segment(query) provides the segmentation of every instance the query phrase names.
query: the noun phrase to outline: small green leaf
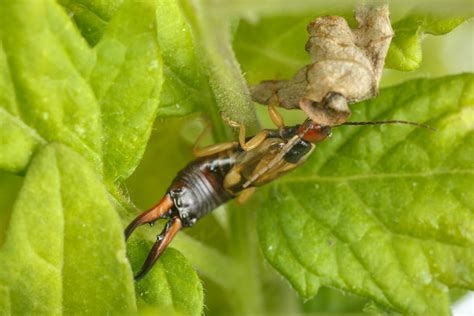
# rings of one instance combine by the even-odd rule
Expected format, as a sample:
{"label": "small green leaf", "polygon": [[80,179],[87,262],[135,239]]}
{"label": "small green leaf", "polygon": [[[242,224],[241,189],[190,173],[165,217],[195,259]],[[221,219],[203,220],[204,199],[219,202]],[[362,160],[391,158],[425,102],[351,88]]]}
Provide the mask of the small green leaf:
{"label": "small green leaf", "polygon": [[162,116],[177,115],[183,115],[202,110],[204,103],[213,104],[213,101],[208,81],[204,73],[203,67],[197,55],[196,48],[190,27],[183,13],[178,1],[173,0],[159,1],[156,12],[157,22],[157,34],[158,40],[162,53],[164,64],[164,74],[165,80],[163,84],[163,89],[160,102],[160,107],[158,115]]}
{"label": "small green leaf", "polygon": [[320,144],[309,160],[300,169],[267,188],[255,208],[259,210],[259,233],[263,250],[270,263],[285,276],[302,296],[307,298],[315,295],[320,283],[369,298],[386,308],[406,314],[447,315],[450,307],[448,289],[456,287],[474,289],[474,200],[468,189],[474,180],[472,167],[474,114],[474,75],[461,75],[432,80],[417,80],[381,91],[378,98],[356,105],[353,120],[402,119],[427,123],[438,128],[438,132],[404,126],[362,127],[340,127],[334,130],[334,136],[330,141]]}
{"label": "small green leaf", "polygon": [[51,145],[39,151],[32,161],[12,213],[5,242],[0,250],[0,261],[2,265],[0,272],[0,291],[7,295],[2,295],[0,310],[15,314],[45,314],[76,313],[80,311],[86,314],[129,313],[136,311],[131,269],[125,256],[122,227],[119,218],[109,201],[107,191],[87,161],[71,150],[61,145]]}
{"label": "small green leaf", "polygon": [[422,50],[421,43],[425,34],[438,35],[443,35],[448,33],[466,20],[466,17],[460,17],[424,15],[410,15],[405,18],[393,24],[395,35],[388,51],[386,60],[385,67],[399,70],[408,71],[415,70],[420,66],[422,59]]}
{"label": "small green leaf", "polygon": [[[201,315],[203,308],[203,290],[201,282],[196,272],[183,256],[177,251],[169,247],[156,263],[151,271],[141,280],[136,284],[136,292],[138,305],[144,308],[155,307],[162,314],[175,313],[183,315]],[[141,239],[132,237],[129,242],[128,253],[134,271],[138,271],[145,260],[153,244],[152,242],[146,242]]]}
{"label": "small green leaf", "polygon": [[94,48],[97,57],[97,61],[92,70],[89,79],[90,84],[99,102],[102,114],[103,132],[106,140],[103,144],[103,155],[106,179],[115,180],[127,178],[135,168],[142,156],[151,131],[151,127],[157,111],[162,81],[162,62],[156,38],[156,18],[154,13],[156,9],[155,0],[142,1],[137,6],[135,1],[126,1],[111,19],[101,40]]}

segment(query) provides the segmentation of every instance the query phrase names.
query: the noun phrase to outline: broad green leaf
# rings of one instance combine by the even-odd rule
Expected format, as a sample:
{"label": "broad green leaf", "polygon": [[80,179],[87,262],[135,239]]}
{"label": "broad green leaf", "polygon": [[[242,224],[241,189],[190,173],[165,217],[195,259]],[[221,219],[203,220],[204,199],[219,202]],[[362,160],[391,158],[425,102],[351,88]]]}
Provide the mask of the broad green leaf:
{"label": "broad green leaf", "polygon": [[425,15],[410,15],[393,24],[395,35],[388,51],[386,60],[385,67],[399,70],[408,71],[414,70],[418,68],[422,61],[422,50],[421,43],[425,34],[436,35],[443,35],[448,33],[466,20],[466,17],[460,17]]}
{"label": "broad green leaf", "polygon": [[3,1],[0,5],[0,33],[2,41],[0,47],[0,99],[1,115],[0,136],[8,151],[1,150],[0,163],[4,170],[19,172],[24,170],[36,145],[47,142],[59,142],[69,146],[92,162],[98,171],[104,170],[108,181],[127,177],[137,165],[146,144],[153,120],[156,115],[161,84],[162,64],[157,45],[156,30],[155,2],[151,0],[138,2],[128,1],[111,18],[100,41],[95,48],[91,48],[76,29],[63,8],[51,0],[29,1]]}
{"label": "broad green leaf", "polygon": [[0,156],[0,169],[19,173],[23,171],[25,167],[28,163],[33,153],[38,147],[40,145],[45,143],[44,139],[36,133],[36,131],[25,124],[19,119],[2,108],[0,108],[0,143],[1,147]]}
{"label": "broad green leaf", "polygon": [[[150,273],[137,283],[136,288],[138,305],[144,308],[155,308],[160,315],[169,315],[169,313],[176,313],[180,315],[202,315],[203,307],[203,290],[201,282],[196,272],[182,255],[177,251],[169,247],[154,266]],[[153,244],[152,242],[146,242],[138,238],[132,238],[129,242],[128,253],[134,271],[138,271],[146,258]]]}
{"label": "broad green leaf", "polygon": [[406,314],[449,315],[449,288],[474,289],[474,200],[469,188],[474,180],[472,167],[474,114],[474,75],[460,75],[430,80],[416,80],[391,88],[382,90],[378,98],[355,106],[354,120],[403,119],[427,123],[439,129],[434,133],[424,129],[401,126],[365,127],[356,128],[347,126],[334,129],[334,137],[319,146],[304,166],[266,189],[255,208],[259,210],[259,232],[262,248],[270,263],[287,278],[300,295],[307,298],[314,296],[321,284],[369,298],[385,308]]}
{"label": "broad green leaf", "polygon": [[109,201],[106,189],[87,161],[76,153],[62,145],[49,145],[39,151],[32,161],[12,213],[5,241],[0,250],[0,290],[2,294],[0,311],[15,314],[68,314],[81,312],[87,314],[130,313],[135,311],[135,298],[130,267],[126,259],[121,222]]}
{"label": "broad green leaf", "polygon": [[96,165],[97,170],[101,170],[101,136],[100,111],[93,93],[84,77],[87,67],[93,60],[93,55],[86,44],[74,29],[67,16],[60,7],[52,1],[41,0],[39,1],[1,1],[0,6],[0,34],[1,38],[0,67],[2,74],[0,83],[2,115],[2,120],[8,120],[10,123],[0,125],[0,133],[3,139],[8,139],[11,128],[15,128],[19,143],[15,150],[19,153],[9,162],[2,162],[10,171],[17,171],[24,168],[39,137],[47,141],[64,143],[73,148]]}

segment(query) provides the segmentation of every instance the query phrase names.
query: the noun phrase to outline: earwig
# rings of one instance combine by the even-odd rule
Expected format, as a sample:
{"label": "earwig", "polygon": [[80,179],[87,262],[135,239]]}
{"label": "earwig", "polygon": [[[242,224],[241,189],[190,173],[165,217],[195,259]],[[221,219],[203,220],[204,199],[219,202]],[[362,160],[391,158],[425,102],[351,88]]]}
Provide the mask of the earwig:
{"label": "earwig", "polygon": [[[254,192],[255,188],[270,182],[303,164],[318,143],[328,138],[331,134],[331,127],[319,125],[308,119],[299,125],[288,127],[283,125],[281,117],[275,112],[272,119],[279,128],[263,130],[253,137],[246,140],[243,125],[227,120],[231,126],[240,127],[239,142],[233,142],[214,145],[200,150],[196,148],[192,151],[197,158],[180,171],[172,182],[165,195],[160,202],[134,219],[125,230],[126,240],[138,226],[165,218],[169,219],[156,241],[141,269],[135,277],[137,281],[145,275],[168,246],[174,237],[181,229],[190,227],[203,217],[219,206],[235,198],[240,202],[244,202]],[[414,125],[425,128],[434,129],[429,126],[416,122],[394,121],[348,122],[341,125],[372,125],[397,123]]]}

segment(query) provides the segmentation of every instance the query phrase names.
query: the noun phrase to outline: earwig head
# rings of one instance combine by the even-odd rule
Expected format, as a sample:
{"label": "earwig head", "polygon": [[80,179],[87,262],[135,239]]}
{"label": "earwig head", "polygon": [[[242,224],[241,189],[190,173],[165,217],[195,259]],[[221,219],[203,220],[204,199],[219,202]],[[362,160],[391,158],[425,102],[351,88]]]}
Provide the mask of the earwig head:
{"label": "earwig head", "polygon": [[322,141],[331,136],[331,128],[336,127],[347,125],[374,125],[397,124],[401,124],[410,125],[431,130],[436,132],[436,129],[428,125],[423,124],[414,122],[399,120],[368,121],[356,122],[346,122],[340,125],[328,126],[322,125],[314,122],[310,119],[307,119],[304,123],[299,126],[298,131],[302,139],[312,143],[317,143]]}
{"label": "earwig head", "polygon": [[331,135],[331,126],[324,126],[314,122],[308,118],[304,123],[300,125],[298,131],[302,139],[309,142],[313,143],[317,143],[323,141]]}

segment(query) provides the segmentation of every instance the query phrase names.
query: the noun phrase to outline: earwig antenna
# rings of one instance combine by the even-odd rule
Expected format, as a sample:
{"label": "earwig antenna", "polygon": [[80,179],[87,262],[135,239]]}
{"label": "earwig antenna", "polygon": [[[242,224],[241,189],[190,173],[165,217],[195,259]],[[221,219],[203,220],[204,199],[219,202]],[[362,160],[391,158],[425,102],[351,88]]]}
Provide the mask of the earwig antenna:
{"label": "earwig antenna", "polygon": [[374,125],[395,124],[401,124],[412,125],[417,127],[424,128],[428,129],[432,131],[437,131],[437,129],[428,125],[420,123],[408,121],[400,120],[385,120],[381,121],[370,121],[350,122],[346,122],[337,126],[348,125]]}

